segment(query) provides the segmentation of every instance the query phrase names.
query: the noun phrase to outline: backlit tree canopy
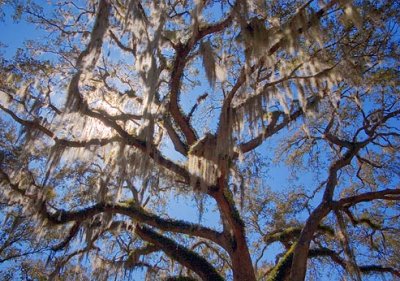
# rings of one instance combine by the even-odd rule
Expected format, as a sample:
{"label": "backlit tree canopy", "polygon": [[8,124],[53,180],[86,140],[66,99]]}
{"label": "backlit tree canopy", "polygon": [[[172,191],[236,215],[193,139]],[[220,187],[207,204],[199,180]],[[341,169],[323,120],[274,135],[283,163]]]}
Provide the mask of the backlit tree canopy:
{"label": "backlit tree canopy", "polygon": [[[2,280],[21,278],[28,280],[281,280],[357,280],[400,280],[400,180],[399,14],[400,6],[397,1],[349,0],[272,0],[161,0],[13,1],[0,1],[3,21],[35,27],[21,49],[3,41],[0,59],[0,216],[2,220],[0,244],[0,273]],[[197,213],[187,219],[186,212]]]}

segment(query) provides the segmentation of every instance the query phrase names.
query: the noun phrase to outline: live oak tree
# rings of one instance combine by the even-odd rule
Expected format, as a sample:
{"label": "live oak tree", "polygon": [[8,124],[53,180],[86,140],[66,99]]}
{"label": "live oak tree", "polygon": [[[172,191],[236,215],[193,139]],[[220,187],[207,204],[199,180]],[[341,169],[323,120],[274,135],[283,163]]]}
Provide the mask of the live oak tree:
{"label": "live oak tree", "polygon": [[[400,279],[400,223],[399,150],[400,146],[399,49],[399,2],[390,0],[264,1],[260,0],[214,1],[100,0],[96,1],[62,1],[46,4],[41,1],[0,1],[3,16],[37,26],[23,49],[14,50],[15,56],[2,54],[0,74],[0,162],[2,237],[0,241],[0,259],[3,279],[22,276],[28,279],[82,280],[131,279],[142,269],[147,280],[299,280],[319,278],[331,270],[333,278],[345,277],[356,280],[381,277]],[[192,223],[168,217],[174,197],[194,203],[200,215]],[[202,216],[212,213],[220,223],[209,223]]]}

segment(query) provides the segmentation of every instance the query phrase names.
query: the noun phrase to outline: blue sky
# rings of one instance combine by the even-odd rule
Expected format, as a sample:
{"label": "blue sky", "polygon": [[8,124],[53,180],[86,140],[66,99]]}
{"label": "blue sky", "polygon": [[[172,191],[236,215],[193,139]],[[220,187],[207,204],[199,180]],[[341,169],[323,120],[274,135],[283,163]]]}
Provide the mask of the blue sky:
{"label": "blue sky", "polygon": [[14,21],[12,17],[14,10],[7,5],[2,7],[2,8],[5,15],[4,20],[0,22],[0,32],[1,42],[8,46],[1,49],[4,53],[6,58],[10,58],[14,55],[17,48],[24,48],[24,41],[31,39],[39,39],[40,35],[39,31],[32,24],[28,24],[24,21]]}
{"label": "blue sky", "polygon": [[[46,35],[44,32],[38,29],[31,24],[28,24],[22,20],[20,21],[13,21],[12,16],[13,10],[8,7],[4,9],[5,15],[4,21],[0,21],[1,41],[8,46],[2,49],[7,59],[11,59],[18,48],[24,48],[24,42],[27,40],[37,40]],[[167,209],[168,216],[172,218],[181,219],[196,223],[198,223],[199,216],[196,201],[193,195],[177,196],[171,195]],[[269,177],[266,181],[273,190],[282,191],[282,187],[285,186],[290,175],[289,169],[283,165],[271,165],[269,168]],[[191,93],[196,93],[196,95],[182,94],[182,101],[187,113],[196,101],[197,97],[205,92],[209,92],[213,91],[210,87],[202,69],[201,62],[197,62],[202,80],[202,85],[195,87]],[[218,213],[215,209],[215,204],[209,198],[205,198],[205,207],[201,222],[203,224],[217,229],[221,229],[220,219]],[[172,150],[166,149],[165,154],[170,157],[183,160],[181,156]],[[276,141],[268,141],[257,150],[262,151],[268,151],[268,146]],[[270,247],[270,252],[275,253],[283,249],[275,244]],[[139,269],[133,276],[139,280],[143,278],[141,271]],[[266,260],[273,262],[275,259],[274,255],[266,254]],[[211,121],[208,125],[211,130],[215,130],[216,123]],[[200,134],[205,133],[201,131]]]}
{"label": "blue sky", "polygon": [[[6,7],[4,10],[5,16],[4,21],[0,22],[0,29],[1,41],[8,46],[2,49],[6,58],[11,59],[15,52],[19,48],[24,48],[23,41],[31,39],[38,39],[45,34],[38,30],[32,25],[22,21],[17,23],[13,21],[11,16],[12,10]],[[193,196],[181,196],[177,197],[171,196],[167,211],[168,215],[173,218],[182,219],[193,222],[198,222],[198,212],[195,201]],[[273,191],[285,192],[286,188],[290,188],[290,180],[291,174],[290,169],[283,164],[273,164],[268,167],[268,177],[265,181]],[[201,222],[206,225],[220,229],[220,222],[213,203],[207,203]],[[212,91],[208,86],[208,82],[203,78],[204,84],[194,89],[195,95],[183,95],[182,99],[186,112],[190,110],[190,108],[195,102],[198,95]],[[301,175],[301,179],[295,183],[300,184],[314,188],[315,184],[311,173],[306,172]],[[268,148],[271,146],[275,147],[278,141],[278,137],[273,140],[269,140],[257,150],[262,153],[270,153]],[[180,157],[169,149],[164,152],[171,158],[177,159]],[[273,245],[270,253],[276,253],[281,250],[281,246]],[[267,254],[266,259],[270,261],[274,261],[275,257]],[[199,63],[200,75],[204,77],[204,74],[202,70],[201,63]],[[142,280],[142,275],[138,272],[137,280]],[[280,133],[279,137],[284,137],[285,131]],[[316,196],[316,202],[319,202],[319,196]],[[211,122],[210,126],[212,130],[213,125]],[[275,155],[268,155],[272,158]],[[206,199],[206,203],[211,201]],[[322,174],[321,178],[325,177]]]}

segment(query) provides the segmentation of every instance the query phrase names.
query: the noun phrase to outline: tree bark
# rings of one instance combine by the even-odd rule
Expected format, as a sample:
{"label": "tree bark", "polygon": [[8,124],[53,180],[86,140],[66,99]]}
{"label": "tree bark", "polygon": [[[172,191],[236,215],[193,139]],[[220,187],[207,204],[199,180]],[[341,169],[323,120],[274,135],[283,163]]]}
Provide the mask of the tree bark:
{"label": "tree bark", "polygon": [[233,273],[233,281],[255,281],[256,278],[253,266],[246,239],[244,223],[243,223],[233,201],[231,191],[226,187],[225,180],[219,179],[219,183],[220,189],[211,195],[215,198],[223,218],[229,228],[228,237],[231,237],[231,248],[229,252],[232,261]]}
{"label": "tree bark", "polygon": [[310,242],[318,228],[318,226],[321,221],[330,211],[330,206],[328,202],[322,202],[311,214],[304,227],[300,235],[300,237],[296,245],[293,257],[293,260],[291,268],[290,281],[303,281],[305,278],[307,267],[307,262],[309,251]]}

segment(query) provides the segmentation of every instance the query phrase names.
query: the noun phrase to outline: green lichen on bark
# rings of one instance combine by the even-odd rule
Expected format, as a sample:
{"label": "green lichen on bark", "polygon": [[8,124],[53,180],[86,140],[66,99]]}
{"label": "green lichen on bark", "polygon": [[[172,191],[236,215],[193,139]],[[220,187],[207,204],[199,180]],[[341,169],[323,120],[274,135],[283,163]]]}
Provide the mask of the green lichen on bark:
{"label": "green lichen on bark", "polygon": [[280,241],[282,242],[291,240],[298,237],[299,236],[301,232],[301,228],[297,227],[289,227],[285,229],[276,233],[272,233],[272,234],[266,236],[264,240],[267,244],[272,243],[276,241]]}
{"label": "green lichen on bark", "polygon": [[[268,244],[278,241],[283,242],[293,241],[299,237],[302,230],[302,228],[300,227],[289,227],[287,228],[279,231],[275,231],[264,238],[264,241]],[[331,227],[324,225],[320,224],[318,227],[318,231],[328,235],[332,237],[335,235],[334,231]]]}
{"label": "green lichen on bark", "polygon": [[362,224],[366,225],[375,230],[379,230],[383,227],[378,223],[373,222],[370,218],[366,216],[363,216],[359,218],[361,219],[355,221],[357,225],[358,224]]}
{"label": "green lichen on bark", "polygon": [[292,261],[295,247],[296,243],[291,246],[291,247],[279,261],[278,263],[270,273],[268,277],[267,281],[284,281],[288,275]]}
{"label": "green lichen on bark", "polygon": [[224,188],[224,196],[228,202],[231,210],[232,215],[234,219],[237,223],[243,227],[245,226],[245,225],[242,219],[234,201],[232,192],[227,188]]}
{"label": "green lichen on bark", "polygon": [[318,229],[319,231],[324,233],[332,237],[336,236],[335,235],[335,232],[333,228],[329,226],[320,224],[318,227]]}
{"label": "green lichen on bark", "polygon": [[142,227],[140,231],[148,238],[150,239],[152,243],[159,247],[169,256],[173,259],[192,270],[202,277],[202,279],[212,281],[222,281],[224,280],[210,263],[204,258],[195,252],[191,251],[170,239],[157,233],[154,231],[146,227]]}

